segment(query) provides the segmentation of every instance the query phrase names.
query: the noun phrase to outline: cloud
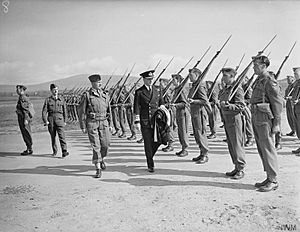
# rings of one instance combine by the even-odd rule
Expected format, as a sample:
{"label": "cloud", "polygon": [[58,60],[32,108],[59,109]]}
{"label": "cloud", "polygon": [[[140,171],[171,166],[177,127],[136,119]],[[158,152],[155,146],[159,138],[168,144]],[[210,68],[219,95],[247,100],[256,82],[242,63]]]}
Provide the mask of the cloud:
{"label": "cloud", "polygon": [[104,74],[111,73],[117,66],[117,62],[110,56],[109,56],[99,59],[100,58],[95,58],[90,60],[80,61],[76,63],[67,65],[54,65],[53,67],[53,71],[57,74],[61,75],[68,76],[86,73],[100,73]]}

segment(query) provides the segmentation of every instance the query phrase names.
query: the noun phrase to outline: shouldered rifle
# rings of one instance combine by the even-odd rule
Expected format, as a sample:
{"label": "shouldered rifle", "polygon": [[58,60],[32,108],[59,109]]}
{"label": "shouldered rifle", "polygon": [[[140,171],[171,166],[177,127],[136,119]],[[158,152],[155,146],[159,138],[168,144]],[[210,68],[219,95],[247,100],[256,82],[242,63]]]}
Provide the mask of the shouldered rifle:
{"label": "shouldered rifle", "polygon": [[210,99],[211,98],[217,82],[217,80],[220,75],[222,71],[222,70],[225,66],[228,61],[228,59],[227,59],[224,64],[222,68],[219,72],[214,80],[214,81],[209,91],[208,98],[209,101]]}
{"label": "shouldered rifle", "polygon": [[[171,79],[163,90],[163,97],[166,97],[164,96],[168,93],[167,92],[170,88],[172,84],[173,80]],[[184,65],[185,66],[181,68],[177,73],[178,76],[185,68],[186,68],[188,64],[192,61],[193,57],[191,57],[188,62]]]}
{"label": "shouldered rifle", "polygon": [[104,92],[105,91],[108,85],[114,74],[117,69],[118,68],[116,68],[111,75],[103,88]]}
{"label": "shouldered rifle", "polygon": [[112,87],[113,91],[111,93],[110,98],[110,102],[109,100],[110,104],[112,100],[121,82],[125,76],[127,72],[128,68],[127,68],[122,76],[116,84]]}
{"label": "shouldered rifle", "polygon": [[[173,98],[171,102],[172,103],[174,103],[181,94],[187,83],[189,78],[189,76],[188,74],[185,78],[185,79],[182,80],[179,86],[180,89],[175,97],[174,95]],[[196,63],[193,67],[194,68],[196,68],[200,63],[208,52],[210,50],[211,46],[208,47],[208,48],[202,56]]]}
{"label": "shouldered rifle", "polygon": [[[233,87],[230,95],[228,101],[230,101],[233,97],[237,91],[239,87],[242,83],[245,77],[253,62],[253,59],[251,59],[251,61],[248,65],[238,77],[233,85]],[[278,35],[275,35],[271,40],[263,49],[264,50],[259,51],[257,55],[255,56],[260,56],[265,50],[273,41],[276,37]]]}
{"label": "shouldered rifle", "polygon": [[245,56],[245,53],[244,53],[239,63],[236,67],[235,71],[237,72]]}
{"label": "shouldered rifle", "polygon": [[121,95],[123,89],[126,83],[132,72],[135,65],[136,64],[134,64],[131,69],[127,76],[126,77],[122,85],[119,90],[117,97],[116,102],[117,103]]}
{"label": "shouldered rifle", "polygon": [[161,62],[161,58],[155,67],[154,70],[156,70]]}
{"label": "shouldered rifle", "polygon": [[153,85],[155,85],[159,79],[166,70],[167,68],[173,60],[174,58],[173,56],[166,66],[160,73],[154,82]]}
{"label": "shouldered rifle", "polygon": [[123,101],[122,104],[125,104],[126,100],[128,99],[130,95],[134,90],[137,85],[142,78],[141,76],[135,83],[129,91],[125,96]]}
{"label": "shouldered rifle", "polygon": [[217,51],[215,55],[211,60],[207,66],[204,70],[202,74],[200,75],[196,81],[196,86],[193,91],[191,91],[188,97],[189,98],[193,98],[195,94],[198,90],[200,86],[201,82],[204,78],[208,72],[212,64],[217,57],[223,49],[228,42],[232,36],[233,35],[230,35],[219,51]]}
{"label": "shouldered rifle", "polygon": [[278,70],[276,74],[275,75],[275,79],[277,80],[280,74],[282,68],[285,63],[289,57],[296,44],[297,40],[293,45],[289,52],[287,56],[286,55]]}

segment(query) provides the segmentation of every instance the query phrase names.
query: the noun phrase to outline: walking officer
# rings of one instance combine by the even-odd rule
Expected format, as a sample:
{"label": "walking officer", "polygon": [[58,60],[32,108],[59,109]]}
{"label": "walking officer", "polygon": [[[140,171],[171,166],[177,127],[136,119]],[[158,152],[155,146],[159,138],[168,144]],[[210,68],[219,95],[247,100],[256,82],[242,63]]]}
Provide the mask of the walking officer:
{"label": "walking officer", "polygon": [[50,85],[51,96],[45,99],[42,111],[42,119],[45,126],[48,126],[48,130],[50,134],[53,153],[52,155],[55,156],[57,155],[56,134],[58,134],[62,152],[62,156],[63,158],[69,155],[67,148],[67,143],[66,143],[64,127],[65,127],[67,118],[67,110],[66,103],[62,95],[58,95],[58,87],[55,83]]}
{"label": "walking officer", "polygon": [[278,171],[277,152],[274,143],[274,135],[280,131],[280,124],[283,100],[280,94],[280,89],[276,79],[270,76],[267,69],[270,64],[269,59],[265,56],[259,56],[253,57],[253,68],[256,75],[258,75],[255,83],[250,101],[252,114],[252,123],[256,142],[259,155],[260,155],[264,169],[267,175],[267,179],[260,183],[256,183],[255,186],[260,191],[266,192],[278,189],[278,184],[277,179]]}
{"label": "walking officer", "polygon": [[230,100],[228,100],[233,90],[234,83],[236,72],[233,68],[223,68],[222,71],[223,75],[222,79],[226,85],[224,89],[220,95],[220,106],[224,120],[224,124],[228,147],[231,158],[233,163],[235,167],[233,171],[229,172],[225,174],[233,179],[240,179],[244,177],[245,158],[244,141],[244,136],[243,131],[244,119],[243,112],[245,107],[244,96],[244,92],[242,86],[239,86],[236,92]]}
{"label": "walking officer", "polygon": [[83,94],[78,110],[80,127],[83,133],[87,133],[91,146],[93,150],[92,162],[95,166],[96,170],[95,178],[101,178],[101,169],[105,171],[106,167],[104,160],[108,153],[108,149],[110,144],[110,133],[109,129],[110,121],[110,110],[109,97],[106,92],[101,89],[101,76],[98,74],[94,74],[88,77],[91,83],[92,87],[88,91]]}
{"label": "walking officer", "polygon": [[192,159],[194,161],[198,164],[203,164],[208,162],[208,151],[209,149],[208,144],[208,140],[206,132],[206,127],[208,119],[208,116],[211,112],[211,106],[208,100],[207,95],[207,89],[206,84],[201,82],[199,87],[193,97],[191,99],[190,95],[195,89],[199,83],[198,84],[198,80],[202,72],[198,68],[194,68],[189,70],[189,77],[192,84],[192,88],[191,88],[188,96],[188,100],[190,104],[191,115],[193,131],[194,136],[197,143],[200,149],[200,155]]}
{"label": "walking officer", "polygon": [[154,113],[163,102],[163,100],[160,94],[159,88],[153,85],[154,71],[156,70],[151,70],[141,73],[140,75],[143,79],[144,85],[135,91],[134,104],[135,123],[138,129],[141,128],[142,136],[144,140],[144,148],[147,161],[148,171],[152,173],[154,172],[154,163],[153,158],[160,144],[160,143],[154,141],[154,131],[152,117]]}
{"label": "walking officer", "polygon": [[32,146],[33,145],[32,138],[31,125],[33,116],[30,109],[31,108],[33,109],[32,105],[29,100],[29,98],[25,92],[27,88],[23,85],[17,85],[16,88],[16,92],[19,96],[18,101],[16,107],[16,112],[17,114],[19,127],[24,141],[26,145],[27,149],[20,154],[23,155],[29,155],[33,153]]}

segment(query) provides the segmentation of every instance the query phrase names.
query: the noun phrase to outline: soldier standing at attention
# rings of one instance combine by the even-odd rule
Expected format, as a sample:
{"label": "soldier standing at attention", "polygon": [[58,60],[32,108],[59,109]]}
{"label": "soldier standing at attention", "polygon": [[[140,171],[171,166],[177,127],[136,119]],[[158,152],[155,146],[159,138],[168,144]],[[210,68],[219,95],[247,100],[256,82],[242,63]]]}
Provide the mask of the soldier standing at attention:
{"label": "soldier standing at attention", "polygon": [[134,104],[135,123],[138,129],[141,128],[142,136],[144,140],[144,148],[147,161],[148,171],[152,173],[154,172],[154,163],[153,158],[160,144],[154,141],[154,134],[153,123],[151,120],[154,113],[163,102],[163,100],[161,97],[159,89],[155,86],[153,86],[154,70],[150,70],[142,73],[140,75],[143,79],[144,85],[135,91]]}
{"label": "soldier standing at attention", "polygon": [[[300,139],[300,67],[295,67],[293,68],[294,74],[294,76],[296,80],[294,84],[294,89],[292,93],[292,101],[294,112],[293,110],[294,116],[295,128],[298,139]],[[298,155],[296,156],[300,156],[300,146],[298,149],[294,150],[292,150],[292,153]]]}
{"label": "soldier standing at attention", "polygon": [[53,153],[52,155],[55,156],[57,155],[56,134],[58,134],[62,152],[62,156],[63,158],[69,155],[67,148],[67,143],[66,143],[64,127],[65,127],[67,118],[67,110],[66,103],[62,95],[58,95],[58,86],[54,84],[50,85],[51,96],[45,99],[42,111],[42,118],[45,126],[48,126],[48,130],[50,134]]}
{"label": "soldier standing at attention", "polygon": [[[114,96],[112,96],[111,105],[111,116],[114,128],[115,128],[115,132],[111,134],[114,136],[118,135],[119,134],[120,126],[119,120],[118,117],[119,119],[118,107],[116,101],[117,96],[114,94]],[[112,88],[110,90],[110,94],[114,93],[114,92]]]}
{"label": "soldier standing at attention", "polygon": [[[188,132],[188,113],[187,111],[189,104],[187,99],[186,90],[183,90],[174,103],[172,103],[171,107],[175,107],[176,111],[176,120],[178,128],[178,135],[181,146],[181,150],[180,151],[175,153],[176,155],[180,157],[184,157],[188,155],[188,153],[187,149],[189,145]],[[180,89],[180,84],[183,79],[181,75],[175,74],[172,75],[173,81],[173,83],[175,87],[173,96],[177,96],[181,88]]]}
{"label": "soldier standing at attention", "polygon": [[232,91],[236,73],[235,69],[229,68],[223,68],[222,71],[223,75],[222,79],[226,85],[224,89],[220,95],[220,105],[224,121],[224,124],[228,147],[229,151],[232,161],[235,166],[234,170],[230,172],[226,172],[226,175],[236,180],[240,179],[244,177],[245,157],[244,143],[243,124],[244,124],[243,113],[242,113],[245,107],[244,96],[244,91],[240,85],[231,100],[229,100],[230,95]]}
{"label": "soldier standing at attention", "polygon": [[30,104],[31,104],[28,97],[25,92],[27,88],[23,85],[17,85],[16,88],[16,92],[19,96],[16,108],[16,112],[17,114],[19,127],[24,141],[26,145],[27,149],[20,154],[23,155],[28,155],[33,154],[32,145],[33,145],[32,138],[31,125],[33,116],[30,112]]}
{"label": "soldier standing at attention", "polygon": [[134,124],[133,106],[134,101],[134,97],[133,92],[129,93],[131,85],[126,85],[124,86],[124,90],[126,94],[126,97],[128,93],[129,95],[129,96],[125,102],[124,101],[124,105],[123,103],[126,112],[126,116],[129,127],[131,132],[131,136],[126,139],[131,140],[136,140],[136,132]]}
{"label": "soldier standing at attention", "polygon": [[[210,90],[213,91],[210,98],[208,99],[210,103],[212,110],[212,112],[208,115],[209,121],[209,125],[211,133],[212,134],[208,135],[208,139],[212,139],[216,138],[216,133],[217,115],[217,111],[218,107],[217,106],[218,100],[218,96],[215,88],[214,90]],[[211,81],[206,81],[207,90],[211,89],[213,82]]]}
{"label": "soldier standing at attention", "polygon": [[280,94],[280,89],[276,79],[271,77],[268,72],[267,69],[270,64],[269,59],[265,56],[259,56],[253,57],[253,68],[256,75],[258,75],[257,79],[253,88],[253,92],[250,100],[252,115],[252,121],[255,138],[259,155],[260,155],[267,178],[263,182],[255,184],[255,187],[259,189],[259,191],[266,192],[277,189],[278,187],[277,177],[278,173],[278,169],[277,152],[274,143],[274,135],[280,131],[280,124],[282,109],[282,98]]}
{"label": "soldier standing at attention", "polygon": [[[207,97],[207,89],[205,83],[201,83],[198,89],[192,98],[188,98],[190,105],[193,132],[196,142],[200,149],[200,155],[192,159],[197,164],[203,164],[208,162],[208,152],[209,148],[208,145],[208,141],[206,132],[207,118],[208,118],[207,114],[211,113],[211,107]],[[189,70],[189,78],[192,83],[192,87],[190,90],[189,95],[192,93],[198,84],[198,79],[202,72],[198,68],[194,68]]]}
{"label": "soldier standing at attention", "polygon": [[125,97],[124,88],[122,88],[120,94],[120,96],[117,96],[118,100],[117,104],[118,106],[118,112],[119,122],[121,129],[121,134],[118,135],[119,138],[126,138],[126,125],[125,116],[126,112],[123,104],[124,98]]}
{"label": "soldier standing at attention", "polygon": [[295,81],[295,77],[293,76],[287,76],[287,83],[288,85],[285,91],[285,97],[284,97],[286,101],[286,111],[289,127],[290,125],[291,131],[285,135],[289,136],[295,136],[295,123],[293,105],[291,100],[292,98],[292,93],[294,89]]}
{"label": "soldier standing at attention", "polygon": [[92,162],[95,166],[96,170],[95,178],[101,178],[101,169],[103,170],[107,169],[103,158],[107,156],[110,142],[110,133],[109,129],[110,119],[110,110],[109,97],[101,88],[101,77],[99,74],[95,74],[88,77],[91,83],[92,87],[88,91],[83,94],[78,110],[79,116],[80,127],[83,133],[87,133],[93,152]]}

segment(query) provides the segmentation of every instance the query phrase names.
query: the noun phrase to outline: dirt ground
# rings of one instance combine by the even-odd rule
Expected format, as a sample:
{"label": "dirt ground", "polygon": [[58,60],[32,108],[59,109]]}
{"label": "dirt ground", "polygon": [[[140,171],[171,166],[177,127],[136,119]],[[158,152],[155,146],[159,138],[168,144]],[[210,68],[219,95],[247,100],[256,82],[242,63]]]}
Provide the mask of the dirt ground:
{"label": "dirt ground", "polygon": [[[190,137],[189,156],[182,158],[176,157],[173,152],[165,153],[159,150],[155,157],[155,173],[151,174],[146,171],[146,162],[142,145],[135,142],[113,137],[107,162],[107,168],[100,179],[93,179],[94,169],[91,163],[91,150],[86,136],[79,131],[67,131],[67,140],[71,156],[64,159],[51,157],[50,138],[47,132],[37,132],[33,134],[34,144],[34,154],[26,157],[19,156],[19,152],[25,149],[20,134],[0,134],[0,157],[0,231],[6,232],[23,231],[120,231],[124,232],[184,231],[300,231],[299,215],[300,211],[299,184],[300,157],[293,155],[290,151],[300,146],[297,137],[283,137],[283,149],[278,152],[279,170],[279,190],[267,193],[255,191],[254,183],[265,179],[261,161],[255,146],[246,149],[247,166],[245,178],[237,181],[227,178],[224,173],[233,169],[226,143],[222,141],[225,137],[223,129],[218,128],[218,138],[209,141],[210,148],[209,163],[202,165],[197,165],[191,161],[192,157],[197,156],[198,152],[194,139]],[[283,123],[283,135],[289,132],[285,117]],[[175,149],[179,151],[179,143],[177,139]]]}

